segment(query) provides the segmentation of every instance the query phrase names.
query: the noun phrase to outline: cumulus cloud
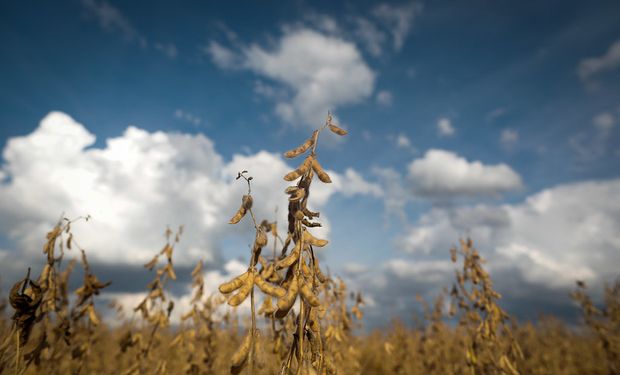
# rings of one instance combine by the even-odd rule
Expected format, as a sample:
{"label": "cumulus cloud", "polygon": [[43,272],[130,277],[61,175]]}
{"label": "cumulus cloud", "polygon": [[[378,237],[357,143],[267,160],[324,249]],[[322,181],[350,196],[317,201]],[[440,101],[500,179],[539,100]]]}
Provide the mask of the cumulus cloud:
{"label": "cumulus cloud", "polygon": [[616,69],[620,66],[620,40],[616,40],[602,56],[592,57],[581,60],[578,66],[577,73],[582,81],[587,84],[591,84],[591,81],[594,77]]}
{"label": "cumulus cloud", "polygon": [[533,194],[518,203],[497,205],[481,204],[469,206],[434,208],[421,216],[394,245],[404,253],[362,272],[355,272],[359,268],[352,265],[347,277],[351,278],[351,285],[364,285],[364,292],[374,299],[378,308],[368,309],[367,314],[375,322],[385,322],[381,317],[399,315],[407,318],[412,311],[421,310],[411,296],[419,294],[428,300],[453,283],[455,265],[451,264],[448,250],[458,243],[459,238],[472,237],[475,246],[487,261],[485,266],[492,276],[495,285],[503,296],[502,304],[519,317],[535,318],[539,312],[555,312],[570,318],[572,304],[567,295],[578,279],[586,281],[595,290],[599,290],[604,283],[618,277],[617,265],[620,261],[620,204],[616,198],[620,192],[620,178],[559,185]]}
{"label": "cumulus cloud", "polygon": [[[130,125],[120,137],[107,139],[103,148],[94,148],[95,136],[65,113],[51,112],[30,135],[9,139],[3,153],[4,163],[1,168],[5,177],[0,185],[0,215],[1,235],[14,244],[8,255],[13,260],[40,257],[40,248],[44,236],[62,213],[69,217],[91,214],[93,220],[73,227],[80,245],[86,249],[93,263],[139,265],[147,261],[162,244],[163,232],[167,225],[174,226],[184,224],[186,229],[177,256],[178,266],[189,266],[202,259],[211,264],[218,264],[222,242],[226,236],[243,231],[242,227],[228,225],[227,220],[237,209],[246,187],[235,179],[237,172],[246,169],[254,177],[252,190],[257,199],[255,214],[260,218],[272,218],[274,206],[286,207],[286,196],[282,193],[287,184],[281,177],[292,169],[279,155],[263,151],[250,155],[236,155],[226,163],[216,150],[212,141],[203,135],[146,131]],[[349,196],[356,194],[381,195],[379,187],[367,181],[353,169],[347,169],[343,175],[330,170],[334,183],[329,186],[317,183],[312,202],[314,210],[323,208],[336,191]],[[329,235],[329,225],[326,219],[321,235]],[[279,220],[285,222],[285,212],[281,209]]]}
{"label": "cumulus cloud", "polygon": [[[167,225],[188,224],[183,217],[184,211],[197,225],[186,233],[189,258],[194,260],[201,256],[213,261],[215,246],[212,239],[203,238],[201,230],[209,231],[221,226],[216,215],[223,207],[222,202],[228,199],[221,191],[226,185],[220,176],[222,160],[215,150],[212,142],[205,137],[158,132],[152,133],[130,126],[121,137],[109,139],[104,149],[86,149],[95,142],[95,136],[66,114],[54,112],[44,118],[38,128],[30,135],[9,139],[3,154],[5,162],[3,169],[12,179],[0,187],[2,194],[0,201],[1,219],[7,235],[22,249],[39,249],[42,234],[63,212],[70,217],[89,214],[93,217],[92,223],[79,226],[81,244],[88,249],[91,260],[139,264],[162,243],[159,235]],[[205,196],[204,200],[193,201],[195,196]]]}
{"label": "cumulus cloud", "polygon": [[375,74],[364,61],[355,44],[346,41],[337,37],[325,35],[313,30],[303,28],[286,31],[274,49],[267,49],[254,43],[244,50],[245,66],[258,74],[283,84],[292,91],[293,97],[289,100],[276,102],[276,113],[284,120],[288,122],[300,121],[314,127],[321,122],[329,109],[362,101],[371,95],[374,87]]}
{"label": "cumulus cloud", "polygon": [[437,131],[439,136],[442,137],[449,137],[453,136],[456,132],[456,130],[452,124],[451,120],[447,118],[440,118],[437,123]]}
{"label": "cumulus cloud", "polygon": [[[213,40],[203,49],[217,67],[224,69],[240,69],[249,70],[271,82],[261,83],[255,87],[255,92],[273,101],[275,115],[288,124],[302,124],[315,127],[322,122],[326,112],[344,106],[359,103],[372,97],[374,89],[376,75],[365,60],[358,45],[374,57],[382,56],[386,44],[393,40],[393,49],[399,52],[411,30],[415,16],[420,12],[421,7],[416,1],[397,6],[385,3],[375,6],[367,17],[353,15],[342,20],[344,26],[339,25],[333,17],[310,11],[301,22],[284,25],[281,37],[271,39],[270,46],[257,43],[245,45],[237,40],[231,40],[228,46]],[[388,106],[392,104],[393,94],[383,89],[375,97],[378,104]],[[282,94],[280,88],[284,88],[286,92]]]}
{"label": "cumulus cloud", "polygon": [[469,161],[450,151],[431,149],[421,158],[416,159],[409,164],[407,176],[414,194],[421,197],[436,199],[442,199],[456,197],[479,196],[489,195],[496,196],[502,193],[520,188],[522,184],[521,178],[515,171],[505,164],[486,165],[478,161]]}
{"label": "cumulus cloud", "polygon": [[458,238],[471,237],[485,252],[490,261],[489,266],[501,273],[503,268],[517,269],[526,281],[557,287],[570,287],[576,278],[591,281],[599,281],[618,275],[615,265],[620,259],[620,241],[616,234],[620,228],[620,204],[611,203],[620,191],[620,179],[605,181],[593,181],[562,185],[542,191],[528,197],[521,203],[496,206],[484,205],[454,208],[437,208],[422,216],[401,240],[400,244],[405,251],[428,253],[436,251],[444,251],[454,244]]}
{"label": "cumulus cloud", "polygon": [[315,127],[323,122],[327,111],[346,105],[358,103],[371,97],[374,88],[375,74],[364,60],[360,52],[355,44],[329,32],[299,26],[284,28],[283,35],[270,47],[257,44],[243,45],[235,41],[233,48],[225,46],[212,40],[204,50],[211,58],[214,64],[222,69],[242,69],[249,70],[272,82],[266,83],[261,81],[255,88],[255,92],[274,102],[274,113],[286,123],[305,125]]}

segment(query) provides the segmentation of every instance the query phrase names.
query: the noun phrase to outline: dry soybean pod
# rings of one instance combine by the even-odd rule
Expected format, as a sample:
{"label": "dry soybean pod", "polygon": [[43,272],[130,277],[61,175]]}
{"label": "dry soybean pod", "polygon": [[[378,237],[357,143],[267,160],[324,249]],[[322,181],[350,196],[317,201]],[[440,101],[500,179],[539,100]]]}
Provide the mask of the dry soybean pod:
{"label": "dry soybean pod", "polygon": [[246,299],[253,287],[254,279],[253,277],[248,277],[244,280],[244,284],[239,288],[239,292],[231,297],[228,301],[228,304],[232,306],[238,306]]}
{"label": "dry soybean pod", "polygon": [[318,239],[312,235],[309,231],[305,230],[303,234],[303,240],[313,246],[322,247],[326,246],[328,242],[328,241],[324,239]]}
{"label": "dry soybean pod", "polygon": [[345,130],[333,124],[329,124],[328,126],[331,131],[336,134],[342,136],[343,136],[349,133]]}
{"label": "dry soybean pod", "polygon": [[251,341],[252,335],[249,330],[244,338],[241,345],[233,355],[231,359],[231,372],[233,372],[233,369],[241,369],[245,364],[248,358],[249,353],[251,345]]}
{"label": "dry soybean pod", "polygon": [[254,279],[254,283],[265,293],[274,297],[281,298],[286,295],[286,290],[278,286],[269,283],[263,279],[260,275],[256,275]]}
{"label": "dry soybean pod", "polygon": [[246,280],[249,275],[249,271],[239,276],[228,282],[224,283],[219,286],[219,290],[220,292],[225,294],[230,293],[240,288],[244,284]]}
{"label": "dry soybean pod", "polygon": [[312,136],[308,139],[302,144],[296,148],[291,150],[284,153],[285,158],[292,158],[296,157],[300,155],[309,149],[314,143],[316,130],[315,130]]}
{"label": "dry soybean pod", "polygon": [[276,313],[276,317],[279,318],[286,316],[286,315],[292,307],[296,299],[298,292],[299,288],[298,279],[296,275],[294,275],[289,286],[285,296],[279,299],[277,303],[278,309]]}
{"label": "dry soybean pod", "polygon": [[311,167],[312,165],[312,160],[314,160],[313,156],[308,156],[304,161],[298,168],[284,176],[285,181],[293,181],[305,174]]}
{"label": "dry soybean pod", "polygon": [[301,282],[301,286],[300,284],[299,289],[300,294],[304,300],[305,301],[310,305],[313,307],[317,307],[320,305],[320,301],[317,296],[313,293],[307,283]]}
{"label": "dry soybean pod", "polygon": [[298,241],[293,249],[290,254],[278,262],[276,266],[276,269],[283,269],[289,267],[296,262],[299,257],[300,248],[300,244]]}
{"label": "dry soybean pod", "polygon": [[332,182],[330,177],[323,169],[318,160],[313,158],[312,161],[312,168],[316,173],[320,180],[325,183],[330,183]]}

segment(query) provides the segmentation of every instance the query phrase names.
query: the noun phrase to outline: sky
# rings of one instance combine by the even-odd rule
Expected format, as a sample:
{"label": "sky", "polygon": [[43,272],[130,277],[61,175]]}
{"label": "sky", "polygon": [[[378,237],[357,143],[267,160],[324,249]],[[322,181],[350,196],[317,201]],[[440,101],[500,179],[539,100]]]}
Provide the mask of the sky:
{"label": "sky", "polygon": [[92,216],[92,220],[74,225],[76,238],[87,251],[95,273],[115,281],[102,298],[117,299],[129,306],[136,303],[150,276],[142,266],[164,245],[164,228],[184,225],[185,231],[174,256],[179,280],[171,287],[180,307],[189,303],[189,273],[197,261],[204,260],[209,289],[246,268],[253,231],[249,221],[232,227],[227,222],[239,205],[245,186],[234,178],[241,169],[250,171],[257,217],[285,222],[286,204],[284,176],[298,161],[285,159],[281,153],[300,144],[325,121],[328,110],[349,134],[343,138],[324,133],[318,148],[319,160],[332,176],[333,184],[314,183],[310,204],[321,213],[323,227],[315,232],[331,241],[319,255],[324,266],[366,297],[366,325],[378,328],[396,317],[407,320],[422,307],[415,296],[430,300],[453,281],[455,266],[450,262],[449,248],[471,236],[503,297],[501,305],[520,319],[529,320],[548,313],[573,321],[579,312],[568,296],[577,279],[585,280],[599,300],[604,283],[617,279],[620,262],[620,34],[619,2],[418,1],[378,2],[200,2],[75,0],[52,2],[1,2],[0,17],[0,272],[3,289],[23,275],[27,266],[40,267],[44,260],[40,251],[46,233],[60,217]]}

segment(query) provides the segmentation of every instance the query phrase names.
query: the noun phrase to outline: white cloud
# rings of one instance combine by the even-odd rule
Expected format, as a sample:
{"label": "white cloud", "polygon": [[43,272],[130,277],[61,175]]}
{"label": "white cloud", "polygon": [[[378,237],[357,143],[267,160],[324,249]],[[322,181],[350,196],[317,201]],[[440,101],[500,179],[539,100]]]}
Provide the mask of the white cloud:
{"label": "white cloud", "polygon": [[456,131],[452,124],[450,119],[446,118],[440,118],[437,123],[437,129],[439,136],[444,137],[449,137],[454,135]]}
{"label": "white cloud", "polygon": [[391,106],[393,102],[393,96],[391,92],[386,90],[382,90],[377,93],[376,97],[377,103],[383,106]]}
{"label": "white cloud", "polygon": [[370,97],[374,89],[375,75],[363,59],[356,45],[336,36],[301,27],[293,28],[284,28],[284,33],[273,48],[266,48],[257,44],[246,46],[238,45],[234,50],[212,40],[205,49],[215,64],[222,69],[248,69],[280,85],[280,88],[261,82],[255,88],[255,92],[275,102],[274,112],[284,121],[292,124],[301,123],[314,128],[323,122],[328,110],[333,110],[338,107],[357,103]]}
{"label": "white cloud", "polygon": [[511,262],[512,266],[516,268],[525,280],[534,284],[540,284],[557,288],[563,287],[567,288],[573,285],[576,280],[594,280],[595,274],[592,269],[580,264],[575,264],[550,257],[540,250],[516,243],[512,243],[504,247],[498,247],[496,250],[498,255],[500,255]]}
{"label": "white cloud", "polygon": [[215,65],[222,69],[236,69],[240,67],[241,63],[241,58],[238,53],[229,48],[224,46],[216,41],[210,41],[208,46],[204,47],[204,52],[210,56]]}
{"label": "white cloud", "polygon": [[519,135],[517,131],[513,129],[504,129],[501,134],[500,141],[502,145],[506,148],[511,148],[517,144],[519,140]]}
{"label": "white cloud", "polygon": [[[286,164],[280,155],[262,151],[252,155],[235,155],[227,164],[216,151],[213,142],[205,136],[162,132],[150,132],[131,126],[119,137],[107,139],[103,148],[92,148],[96,137],[65,113],[52,112],[43,119],[38,128],[28,135],[9,139],[3,152],[4,162],[2,170],[7,177],[0,185],[0,234],[15,243],[10,257],[40,257],[40,247],[45,234],[63,212],[69,217],[91,214],[92,221],[75,225],[76,238],[87,251],[92,262],[121,263],[132,265],[144,264],[162,245],[162,233],[166,226],[186,225],[177,259],[178,265],[191,265],[200,258],[210,263],[218,258],[223,239],[233,233],[250,233],[249,227],[228,225],[227,221],[237,209],[247,186],[235,180],[237,172],[246,169],[254,177],[252,191],[255,198],[255,213],[258,218],[272,217],[274,207],[286,207],[287,201],[283,191],[287,184],[281,177],[293,168]],[[316,184],[311,205],[315,210],[324,207],[334,193],[381,195],[380,187],[366,181],[355,170],[347,169],[343,175],[330,171],[334,184]],[[325,220],[321,235],[328,236],[329,221]],[[280,210],[280,222],[286,222],[285,210]]]}
{"label": "white cloud", "polygon": [[477,205],[451,210],[444,208],[434,208],[420,217],[417,222],[410,227],[406,234],[397,241],[398,247],[406,252],[422,254],[430,254],[441,250],[445,255],[447,250],[457,242],[460,237],[472,237],[482,248],[497,240],[509,223],[509,216],[507,212],[494,206]]}
{"label": "white cloud", "polygon": [[422,5],[415,2],[411,2],[400,6],[395,6],[390,4],[384,3],[377,6],[373,11],[373,15],[383,23],[390,32],[393,38],[393,43],[394,49],[398,51],[404,46],[405,40],[409,33],[415,17],[422,11]]}
{"label": "white cloud", "polygon": [[[454,270],[460,266],[449,261],[449,249],[458,243],[459,238],[472,237],[475,246],[486,261],[484,267],[490,272],[495,287],[503,296],[502,303],[509,312],[520,318],[533,318],[540,313],[570,312],[572,304],[567,295],[578,279],[588,282],[593,291],[601,289],[604,282],[609,282],[618,277],[617,265],[620,261],[620,202],[616,198],[620,193],[620,179],[602,181],[590,181],[556,186],[531,195],[522,201],[513,204],[436,207],[421,215],[393,245],[404,254],[389,258],[366,269],[362,265],[354,264],[345,266],[348,285],[354,289],[359,288],[364,291],[364,297],[374,301],[375,307],[368,306],[365,312],[369,325],[387,324],[393,316],[410,317],[413,311],[420,311],[421,307],[411,296],[419,295],[429,301],[454,282]],[[388,197],[391,190],[385,190]]]}
{"label": "white cloud", "polygon": [[333,36],[328,36],[309,29],[287,30],[274,49],[266,49],[258,45],[254,44],[244,50],[245,66],[257,73],[285,85],[293,92],[292,99],[276,102],[276,113],[287,122],[299,121],[314,128],[323,121],[328,110],[344,105],[356,103],[368,98],[372,93],[374,85],[375,75],[364,61],[355,44]]}
{"label": "white cloud", "polygon": [[454,153],[443,150],[431,149],[422,157],[411,162],[408,167],[408,178],[411,184],[413,192],[416,196],[439,199],[466,196],[497,195],[501,193],[520,188],[522,184],[520,176],[506,164],[485,165],[478,161],[470,162]]}
{"label": "white cloud", "polygon": [[360,174],[351,168],[346,168],[344,175],[333,174],[332,181],[334,188],[340,192],[345,196],[350,196],[358,194],[364,195],[368,195],[376,197],[383,197],[383,189],[377,184],[366,181]]}
{"label": "white cloud", "polygon": [[591,83],[592,77],[617,69],[620,65],[620,39],[611,45],[605,54],[597,57],[592,57],[581,60],[578,67],[578,74],[582,81],[586,83]]}
{"label": "white cloud", "polygon": [[483,205],[454,208],[437,208],[422,216],[399,242],[400,247],[406,251],[425,254],[436,253],[442,257],[459,238],[471,237],[487,259],[495,277],[501,279],[502,272],[517,271],[526,282],[557,288],[570,288],[577,278],[600,283],[608,278],[617,276],[617,265],[620,261],[620,240],[617,235],[620,230],[620,204],[616,198],[620,192],[620,179],[585,182],[557,186],[532,195],[520,203],[497,206]]}

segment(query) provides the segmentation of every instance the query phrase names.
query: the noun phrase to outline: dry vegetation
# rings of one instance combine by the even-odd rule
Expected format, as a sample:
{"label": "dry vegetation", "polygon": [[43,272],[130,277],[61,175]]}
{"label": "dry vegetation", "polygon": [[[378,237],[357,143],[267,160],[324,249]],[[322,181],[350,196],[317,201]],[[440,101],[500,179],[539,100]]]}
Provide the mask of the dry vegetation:
{"label": "dry vegetation", "polygon": [[[326,246],[328,241],[314,237],[312,228],[320,226],[318,213],[308,209],[312,182],[330,183],[331,179],[318,161],[316,152],[320,133],[327,129],[341,136],[347,133],[332,123],[329,114],[326,123],[300,146],[284,154],[287,158],[306,157],[297,169],[287,174],[283,179],[295,183],[284,191],[289,196],[287,232],[280,237],[278,223],[265,220],[258,222],[252,210],[255,200],[251,193],[252,178],[247,171],[239,172],[237,179],[246,181],[248,191],[230,222],[255,231],[255,240],[250,249],[247,271],[218,287],[221,294],[206,295],[201,261],[192,272],[193,293],[190,310],[182,312],[181,323],[173,325],[169,319],[175,307],[166,289],[167,284],[176,279],[173,256],[182,234],[182,228],[175,234],[167,229],[165,245],[145,267],[154,274],[143,300],[134,308],[131,318],[114,327],[102,322],[95,303],[97,297],[110,283],[99,281],[71,232],[72,220],[63,219],[48,233],[44,249],[46,262],[38,278],[25,269],[25,278],[14,283],[7,301],[0,301],[0,373],[13,374],[241,374],[618,374],[620,370],[620,282],[606,288],[604,306],[595,306],[586,292],[586,285],[580,281],[572,297],[582,308],[584,325],[570,328],[558,320],[547,318],[535,324],[518,324],[499,304],[501,297],[495,290],[482,258],[470,240],[461,241],[459,247],[451,250],[452,259],[458,266],[451,292],[447,289],[429,306],[424,300],[424,321],[409,325],[396,321],[386,329],[365,334],[360,330],[363,306],[363,295],[348,292],[345,282],[322,271],[315,253],[315,248]],[[80,252],[84,284],[75,291],[69,291],[68,280],[76,262],[62,263],[66,249]],[[223,309],[224,304],[236,307],[245,302],[249,309]],[[270,236],[273,247],[267,250]]]}

